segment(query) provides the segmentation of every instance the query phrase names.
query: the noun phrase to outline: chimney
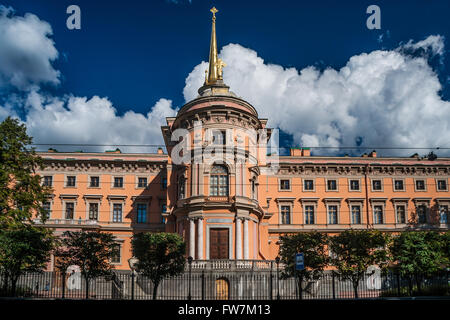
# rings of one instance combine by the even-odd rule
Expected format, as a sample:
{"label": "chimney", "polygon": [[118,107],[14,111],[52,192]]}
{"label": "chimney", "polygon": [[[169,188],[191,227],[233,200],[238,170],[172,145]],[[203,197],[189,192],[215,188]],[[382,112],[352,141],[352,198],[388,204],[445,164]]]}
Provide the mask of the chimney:
{"label": "chimney", "polygon": [[365,153],[361,156],[365,158],[369,156],[367,155],[369,154]]}
{"label": "chimney", "polygon": [[159,146],[157,153],[158,154],[164,154],[163,149],[160,147]]}
{"label": "chimney", "polygon": [[118,148],[115,149],[117,150],[106,150],[105,153],[116,153],[120,154],[121,152],[122,151]]}
{"label": "chimney", "polygon": [[302,156],[302,148],[290,148],[290,156]]}
{"label": "chimney", "polygon": [[311,154],[310,148],[303,148],[302,151],[302,156],[308,157],[312,155]]}
{"label": "chimney", "polygon": [[377,157],[377,153],[376,150],[373,150],[369,155],[369,157],[376,158]]}

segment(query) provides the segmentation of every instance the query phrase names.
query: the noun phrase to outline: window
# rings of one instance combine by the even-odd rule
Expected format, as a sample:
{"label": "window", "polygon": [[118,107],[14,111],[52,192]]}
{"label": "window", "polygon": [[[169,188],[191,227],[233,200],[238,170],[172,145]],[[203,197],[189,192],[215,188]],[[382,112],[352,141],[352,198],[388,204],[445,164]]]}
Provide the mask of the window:
{"label": "window", "polygon": [[74,217],[74,203],[72,202],[66,202],[65,219],[73,219]]}
{"label": "window", "polygon": [[286,179],[282,179],[281,181],[280,179],[280,190],[290,190],[290,180]]}
{"label": "window", "polygon": [[290,224],[290,211],[291,207],[290,206],[286,206],[282,205],[280,209],[281,209],[281,224]]}
{"label": "window", "polygon": [[352,206],[351,207],[351,218],[352,224],[361,224],[361,206],[359,205],[354,205]]}
{"label": "window", "polygon": [[114,183],[113,187],[116,188],[123,188],[123,177],[114,177]]}
{"label": "window", "polygon": [[91,176],[90,179],[90,187],[93,188],[98,188],[99,186],[99,177],[97,176]]}
{"label": "window", "polygon": [[423,180],[416,180],[415,182],[416,190],[421,191],[426,190],[425,185],[425,181]]}
{"label": "window", "polygon": [[383,206],[381,205],[375,205],[374,208],[374,223],[377,224],[383,224]]}
{"label": "window", "polygon": [[118,244],[114,244],[111,249],[112,249],[111,259],[111,263],[119,264],[121,261],[121,246]]}
{"label": "window", "polygon": [[43,185],[44,186],[48,187],[52,187],[52,176],[44,176]]}
{"label": "window", "polygon": [[118,203],[114,204],[113,205],[113,222],[122,222],[122,204],[116,204]]}
{"label": "window", "polygon": [[447,184],[446,180],[438,180],[437,183],[437,187],[438,191],[446,191],[447,189]]}
{"label": "window", "polygon": [[67,178],[66,187],[75,187],[76,183],[76,177],[74,176],[68,176]]}
{"label": "window", "polygon": [[372,190],[375,191],[381,191],[382,189],[382,185],[381,180],[372,180]]}
{"label": "window", "polygon": [[350,180],[350,190],[353,191],[359,191],[360,189],[359,180]]}
{"label": "window", "polygon": [[336,205],[329,205],[328,208],[328,216],[329,224],[337,224],[338,222],[338,206]]}
{"label": "window", "polygon": [[448,222],[448,217],[449,209],[448,205],[440,205],[439,207],[440,219],[440,223],[445,224],[449,223]]}
{"label": "window", "polygon": [[161,185],[162,189],[165,189],[163,190],[167,189],[167,177],[162,177],[161,180]]}
{"label": "window", "polygon": [[180,177],[179,180],[179,199],[184,199],[185,197],[185,179],[184,177]]}
{"label": "window", "polygon": [[417,207],[418,224],[423,224],[427,222],[426,213],[427,213],[427,209],[426,205],[422,204]]}
{"label": "window", "polygon": [[99,208],[98,203],[89,203],[89,220],[98,220],[98,210]]}
{"label": "window", "polygon": [[397,205],[396,208],[397,223],[401,223],[402,224],[406,223],[406,209],[405,205]]}
{"label": "window", "polygon": [[144,223],[146,222],[147,210],[147,205],[142,203],[137,205],[137,223]]}
{"label": "window", "polygon": [[212,143],[216,145],[225,145],[226,143],[226,132],[224,131],[219,130],[215,130],[214,132],[213,130],[213,138]]}
{"label": "window", "polygon": [[397,191],[403,191],[404,189],[404,184],[403,180],[394,180],[394,190]]}
{"label": "window", "polygon": [[228,196],[228,171],[226,167],[222,165],[213,165],[212,170],[211,168],[210,185],[210,195],[213,196]]}
{"label": "window", "polygon": [[44,213],[44,214],[47,219],[50,218],[51,214],[51,203],[48,201],[44,201],[42,206]]}
{"label": "window", "polygon": [[327,180],[327,187],[328,191],[336,191],[337,189],[337,181],[335,180]]}
{"label": "window", "polygon": [[314,224],[314,206],[312,205],[306,205],[305,208],[305,224]]}
{"label": "window", "polygon": [[312,180],[304,180],[304,190],[307,191],[313,191],[314,189],[314,181]]}
{"label": "window", "polygon": [[145,177],[139,177],[138,180],[138,188],[146,188],[147,186],[147,178]]}

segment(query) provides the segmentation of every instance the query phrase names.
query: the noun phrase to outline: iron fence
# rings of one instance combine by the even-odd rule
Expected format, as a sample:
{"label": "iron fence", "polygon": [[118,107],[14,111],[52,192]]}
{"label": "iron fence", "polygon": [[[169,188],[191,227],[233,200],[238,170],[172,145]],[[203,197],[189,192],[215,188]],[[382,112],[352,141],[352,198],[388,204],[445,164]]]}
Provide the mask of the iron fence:
{"label": "iron fence", "polygon": [[[405,296],[413,294],[432,295],[450,295],[450,280],[448,271],[422,278],[421,285],[417,285],[414,278],[403,277],[398,274],[392,273],[383,274],[379,273],[366,274],[360,279],[356,297],[352,282],[341,277],[333,272],[324,272],[319,279],[312,281],[303,281],[300,291],[295,278],[282,278],[277,275],[276,269],[253,271],[236,271],[196,270],[173,277],[166,278],[159,284],[157,292],[157,299],[168,300],[264,300],[287,299],[337,299],[376,298],[388,296]],[[153,284],[150,279],[142,275],[115,271],[112,276],[93,278],[89,283],[89,290],[86,290],[86,281],[78,272],[64,275],[58,272],[27,273],[19,277],[14,291],[10,283],[5,283],[5,278],[0,275],[0,295],[10,297],[23,297],[49,299],[122,299],[149,300],[153,299]]]}

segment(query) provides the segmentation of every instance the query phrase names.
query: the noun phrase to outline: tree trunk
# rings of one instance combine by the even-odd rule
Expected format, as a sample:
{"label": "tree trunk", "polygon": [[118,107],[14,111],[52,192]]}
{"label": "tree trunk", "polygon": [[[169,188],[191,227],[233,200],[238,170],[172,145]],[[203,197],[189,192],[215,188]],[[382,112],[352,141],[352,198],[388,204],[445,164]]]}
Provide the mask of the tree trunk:
{"label": "tree trunk", "polygon": [[18,276],[14,277],[11,277],[11,296],[14,297],[16,296],[16,287],[18,279]]}
{"label": "tree trunk", "polygon": [[9,277],[7,272],[4,272],[3,290],[3,294],[8,295],[8,281]]}
{"label": "tree trunk", "polygon": [[88,299],[89,299],[89,278],[87,277],[85,277],[86,287],[85,298]]}
{"label": "tree trunk", "polygon": [[420,296],[422,292],[421,287],[421,281],[420,277],[416,272],[415,275],[415,281],[416,279],[417,289]]}
{"label": "tree trunk", "polygon": [[153,300],[156,300],[158,285],[159,287],[159,281],[155,281],[154,283],[153,292]]}
{"label": "tree trunk", "polygon": [[303,297],[303,287],[302,289],[303,276],[299,275],[297,278],[297,283],[299,295],[299,300],[302,300],[303,299],[302,295]]}
{"label": "tree trunk", "polygon": [[358,294],[359,278],[355,278],[357,279],[352,279],[353,288],[354,292],[354,296],[356,300],[357,299],[359,298]]}

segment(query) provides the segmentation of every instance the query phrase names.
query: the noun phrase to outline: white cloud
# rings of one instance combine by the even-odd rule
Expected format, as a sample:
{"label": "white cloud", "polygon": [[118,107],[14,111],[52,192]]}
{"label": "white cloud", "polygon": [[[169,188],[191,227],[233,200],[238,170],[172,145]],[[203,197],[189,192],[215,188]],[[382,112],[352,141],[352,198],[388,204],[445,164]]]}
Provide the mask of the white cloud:
{"label": "white cloud", "polygon": [[[280,128],[293,136],[295,143],[304,146],[336,147],[341,146],[351,147],[359,145],[374,147],[412,147],[449,146],[450,136],[450,102],[442,100],[439,94],[441,85],[436,74],[428,64],[425,58],[408,56],[399,50],[383,51],[379,50],[351,57],[345,66],[339,70],[328,68],[322,72],[314,67],[307,67],[299,71],[294,68],[284,68],[278,65],[268,64],[254,51],[235,44],[229,44],[221,50],[220,57],[228,64],[224,71],[224,80],[234,92],[255,106],[261,117],[267,117],[271,126]],[[184,91],[185,100],[189,100],[197,96],[196,88],[202,85],[207,63],[203,62],[189,74]],[[443,36],[432,36],[418,43],[408,42],[406,46],[410,49],[432,50],[432,54],[443,54]],[[398,155],[410,155],[416,151],[410,150],[397,150],[391,153]],[[379,150],[383,155],[388,152]],[[330,153],[330,149],[323,152]],[[318,150],[312,150],[317,154]]]}
{"label": "white cloud", "polygon": [[52,27],[46,22],[41,20],[35,15],[28,13],[22,17],[13,15],[13,10],[0,5],[0,87],[13,86],[22,90],[27,90],[34,88],[43,83],[59,84],[59,80],[60,72],[54,69],[51,64],[58,56],[58,52],[54,46],[54,42],[48,37],[52,35]]}
{"label": "white cloud", "polygon": [[[122,144],[163,144],[160,126],[165,123],[165,118],[176,114],[176,110],[172,109],[172,101],[165,99],[160,99],[146,115],[129,111],[120,117],[112,104],[108,99],[95,96],[90,99],[83,97],[75,97],[71,96],[63,98],[45,97],[36,92],[31,92],[26,103],[28,111],[25,121],[29,134],[34,137],[36,143],[46,143],[109,144],[113,145]],[[149,152],[155,152],[156,148],[126,147],[120,147],[121,151],[142,153]],[[64,148],[67,149],[83,149],[83,151],[98,150],[100,147],[86,147]],[[103,147],[104,151],[113,147]]]}

